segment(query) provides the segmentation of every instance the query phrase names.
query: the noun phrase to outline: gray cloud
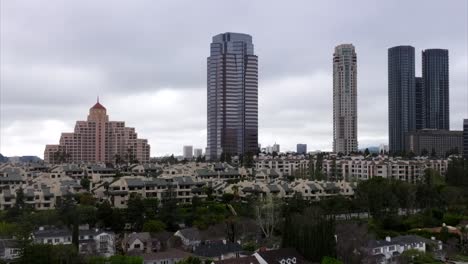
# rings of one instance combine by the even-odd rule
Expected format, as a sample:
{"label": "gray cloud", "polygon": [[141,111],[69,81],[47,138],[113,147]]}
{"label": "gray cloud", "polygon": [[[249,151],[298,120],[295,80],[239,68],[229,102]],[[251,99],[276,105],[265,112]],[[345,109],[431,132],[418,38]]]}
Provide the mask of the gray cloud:
{"label": "gray cloud", "polygon": [[330,149],[332,137],[332,55],[334,46],[341,43],[354,43],[358,56],[359,143],[363,146],[387,142],[387,49],[393,45],[408,44],[415,46],[417,53],[417,73],[420,74],[420,50],[428,48],[446,48],[450,50],[451,124],[454,129],[461,129],[461,119],[467,116],[468,57],[467,53],[468,5],[464,0],[446,1],[373,1],[369,0],[349,1],[247,1],[90,1],[19,1],[1,1],[0,16],[0,153],[9,155],[32,154],[41,156],[45,144],[56,143],[62,131],[73,131],[74,121],[85,119],[89,108],[99,94],[112,119],[126,121],[129,126],[134,126],[141,137],[148,138],[152,146],[152,155],[179,153],[185,143],[205,148],[206,139],[206,60],[212,35],[228,31],[251,33],[259,60],[260,142],[264,145],[280,142],[282,149],[294,149],[296,143],[309,143],[309,149]]}

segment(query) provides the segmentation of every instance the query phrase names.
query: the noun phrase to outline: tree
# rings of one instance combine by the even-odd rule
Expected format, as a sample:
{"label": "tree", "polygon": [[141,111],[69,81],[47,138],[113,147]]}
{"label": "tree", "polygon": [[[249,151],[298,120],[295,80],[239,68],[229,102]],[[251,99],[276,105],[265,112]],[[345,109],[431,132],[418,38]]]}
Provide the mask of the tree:
{"label": "tree", "polygon": [[148,220],[150,221],[146,221],[143,226],[143,232],[157,233],[165,230],[166,229],[166,225],[162,221],[158,220]]}
{"label": "tree", "polygon": [[160,203],[158,198],[147,198],[143,200],[144,208],[144,214],[146,219],[155,219],[158,211],[159,209]]}
{"label": "tree", "polygon": [[286,218],[286,222],[282,234],[282,247],[290,247],[294,248],[309,261],[316,262],[320,262],[324,256],[336,256],[335,224],[334,219],[326,215],[318,208],[307,208],[303,214],[295,214]]}
{"label": "tree", "polygon": [[425,157],[426,155],[427,157],[429,153],[427,149],[422,149],[421,154],[421,156]]}
{"label": "tree", "polygon": [[133,223],[133,230],[141,230],[144,220],[144,208],[144,204],[140,194],[135,193],[131,193],[127,205],[127,222],[132,223]]}
{"label": "tree", "polygon": [[370,152],[368,148],[366,148],[364,152],[364,156],[366,156],[366,157],[370,155]]}
{"label": "tree", "polygon": [[253,158],[254,154],[250,152],[247,152],[243,157],[243,166],[247,168],[252,168],[254,165],[254,160]]}
{"label": "tree", "polygon": [[60,245],[38,244],[30,244],[23,250],[22,254],[17,263],[22,264],[30,264],[53,263],[68,264],[81,263],[81,260],[78,254],[77,249],[70,245]]}
{"label": "tree", "polygon": [[97,220],[102,226],[107,227],[111,227],[112,223],[112,218],[113,210],[109,202],[108,201],[104,201],[97,206],[97,213],[96,211]]}
{"label": "tree", "polygon": [[86,190],[89,191],[90,186],[91,182],[90,181],[87,177],[83,177],[80,181],[80,185]]}
{"label": "tree", "polygon": [[257,223],[262,231],[264,235],[267,239],[271,237],[274,231],[278,226],[280,222],[281,208],[281,204],[280,200],[274,199],[271,194],[267,194],[263,199],[259,198],[256,203],[255,207],[256,219]]}
{"label": "tree", "polygon": [[321,262],[321,264],[342,264],[342,262],[334,258],[326,256],[326,257],[323,258]]}
{"label": "tree", "polygon": [[96,201],[95,200],[94,196],[90,193],[83,193],[79,195],[79,201],[80,205],[94,206]]}

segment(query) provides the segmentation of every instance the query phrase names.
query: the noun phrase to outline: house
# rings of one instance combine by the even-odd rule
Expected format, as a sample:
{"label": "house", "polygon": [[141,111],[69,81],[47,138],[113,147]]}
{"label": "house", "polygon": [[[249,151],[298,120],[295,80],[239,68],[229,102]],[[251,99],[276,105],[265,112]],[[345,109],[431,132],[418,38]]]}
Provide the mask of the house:
{"label": "house", "polygon": [[11,261],[16,259],[20,256],[20,252],[19,243],[17,240],[13,239],[0,239],[0,259],[6,262]]}
{"label": "house", "polygon": [[405,235],[392,238],[387,236],[385,240],[370,240],[366,249],[365,249],[371,257],[378,263],[382,263],[382,264],[391,262],[394,259],[402,254],[403,252],[411,249],[416,250],[423,252],[427,252],[427,245],[432,244],[435,251],[442,250],[442,241],[430,240],[419,236],[411,235]]}
{"label": "house", "polygon": [[185,228],[187,229],[182,229],[177,231],[174,235],[175,236],[179,237],[182,241],[184,247],[191,250],[200,245],[201,241],[201,236],[199,230],[196,228]]}
{"label": "house", "polygon": [[246,256],[248,257],[234,258],[228,259],[215,261],[210,264],[260,264],[260,263],[255,256]]}
{"label": "house", "polygon": [[122,241],[122,247],[125,253],[126,252],[139,251],[139,252],[148,253],[152,252],[152,239],[150,233],[146,232],[140,232],[138,233],[134,232],[125,237]]}
{"label": "house", "polygon": [[[114,233],[108,231],[97,229],[89,229],[85,230],[79,230],[79,238],[78,236],[79,250],[80,254],[93,255],[99,255],[108,257],[115,255],[115,237]],[[34,243],[41,244],[50,244],[55,245],[64,244],[62,245],[72,244],[72,233],[69,229],[63,228],[56,228],[54,227],[50,228],[40,227],[39,230],[33,232],[33,237]]]}
{"label": "house", "polygon": [[188,257],[192,256],[193,255],[189,253],[181,250],[175,249],[168,249],[170,250],[159,252],[145,253],[141,255],[145,264],[175,264],[180,261]]}
{"label": "house", "polygon": [[221,260],[211,262],[211,264],[305,264],[309,263],[294,249],[290,248],[283,248],[281,249],[272,250],[266,251],[260,251],[256,253],[251,256]]}
{"label": "house", "polygon": [[219,241],[207,241],[203,243],[196,247],[193,253],[197,256],[207,259],[213,259],[218,260],[229,259],[239,257],[241,250],[242,252],[242,247],[237,243],[229,242],[225,240]]}
{"label": "house", "polygon": [[72,234],[70,230],[65,228],[60,228],[50,227],[52,228],[39,227],[39,229],[33,232],[33,237],[34,243],[43,244],[50,244],[54,245],[63,244],[71,244],[72,242]]}
{"label": "house", "polygon": [[115,235],[113,232],[97,229],[87,229],[85,230],[79,230],[79,251],[81,254],[94,255],[98,255],[108,257],[115,255]]}
{"label": "house", "polygon": [[295,249],[291,248],[283,248],[279,249],[266,251],[260,251],[252,255],[257,259],[257,261],[261,264],[301,264],[308,263]]}

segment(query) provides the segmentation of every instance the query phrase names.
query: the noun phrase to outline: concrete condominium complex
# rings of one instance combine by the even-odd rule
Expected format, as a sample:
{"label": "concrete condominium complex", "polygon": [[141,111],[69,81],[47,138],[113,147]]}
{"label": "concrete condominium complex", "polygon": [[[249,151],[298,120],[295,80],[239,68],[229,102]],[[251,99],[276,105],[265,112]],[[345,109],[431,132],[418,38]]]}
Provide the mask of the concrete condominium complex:
{"label": "concrete condominium complex", "polygon": [[209,56],[207,60],[207,143],[206,156],[208,160],[218,160],[222,154],[229,155],[240,155],[248,153],[256,154],[258,143],[258,58],[255,54],[251,35],[236,33],[223,33],[213,37]]}
{"label": "concrete condominium complex", "polygon": [[357,60],[354,46],[351,44],[343,44],[336,47],[333,57],[333,134],[334,138],[333,147],[333,152],[347,154],[353,152],[357,152],[358,148],[357,135]]}
{"label": "concrete condominium complex", "polygon": [[389,150],[395,153],[402,152],[405,148],[405,137],[407,132],[414,130],[416,126],[415,87],[415,49],[411,46],[399,46],[388,49],[388,80],[389,134]]}
{"label": "concrete condominium complex", "polygon": [[424,128],[435,129],[443,129],[447,130],[450,129],[449,124],[449,59],[448,50],[444,49],[427,49],[422,52],[422,74],[424,90],[424,97],[425,109],[424,113],[425,117],[425,124]]}
{"label": "concrete condominium complex", "polygon": [[134,128],[125,127],[125,122],[117,121],[110,121],[105,108],[98,102],[90,109],[87,121],[76,121],[74,133],[62,133],[59,145],[46,145],[44,156],[45,163],[100,163],[135,162],[145,163],[149,162],[150,152],[150,147],[146,139],[138,139],[137,134]]}

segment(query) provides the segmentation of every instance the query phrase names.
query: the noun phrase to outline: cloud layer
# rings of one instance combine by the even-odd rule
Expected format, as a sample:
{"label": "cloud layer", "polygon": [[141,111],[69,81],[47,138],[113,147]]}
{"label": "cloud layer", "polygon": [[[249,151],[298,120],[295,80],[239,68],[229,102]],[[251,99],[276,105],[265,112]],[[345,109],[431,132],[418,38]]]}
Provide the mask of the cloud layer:
{"label": "cloud layer", "polygon": [[151,155],[181,154],[183,144],[205,149],[206,143],[206,62],[212,35],[228,31],[252,34],[259,61],[259,137],[261,145],[280,143],[282,150],[294,150],[297,143],[307,143],[309,150],[330,150],[332,141],[332,57],[334,46],[343,43],[354,43],[358,58],[358,134],[360,147],[388,142],[387,105],[387,48],[408,43],[417,49],[416,73],[420,76],[421,50],[429,48],[449,48],[450,64],[451,128],[461,129],[462,119],[468,116],[467,71],[468,3],[464,0],[440,2],[435,0],[355,1],[228,1],[110,1],[26,1],[1,1],[0,13],[0,153],[7,155],[37,155],[42,157],[45,144],[57,143],[61,132],[73,131],[75,121],[84,119],[98,94],[112,120],[122,120],[136,129],[140,137],[148,139],[152,147]]}

